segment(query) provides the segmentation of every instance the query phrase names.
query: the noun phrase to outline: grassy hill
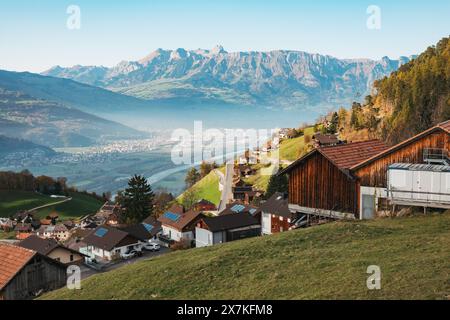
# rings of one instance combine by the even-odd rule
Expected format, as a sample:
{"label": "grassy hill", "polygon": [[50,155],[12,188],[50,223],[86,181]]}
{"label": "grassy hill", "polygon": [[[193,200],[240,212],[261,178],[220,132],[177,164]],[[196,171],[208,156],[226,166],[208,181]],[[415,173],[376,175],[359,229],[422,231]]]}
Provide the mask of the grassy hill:
{"label": "grassy hill", "polygon": [[[0,191],[0,217],[8,217],[20,210],[28,210],[36,207],[59,202],[63,199],[57,199],[44,195],[32,192],[20,191]],[[79,217],[97,211],[103,203],[100,201],[90,196],[79,193],[71,193],[72,200],[64,203],[44,208],[37,211],[39,217],[45,217],[49,213],[55,211],[59,213],[61,219],[66,219]]]}
{"label": "grassy hill", "polygon": [[[205,199],[210,201],[216,205],[218,205],[220,201],[221,193],[219,190],[219,178],[217,174],[213,171],[212,171],[202,179],[196,183],[193,187],[196,191],[196,196],[197,194],[198,199]],[[183,200],[183,193],[176,199],[180,202],[184,201]]]}
{"label": "grassy hill", "polygon": [[[82,281],[81,290],[62,289],[45,295],[43,299],[450,299],[450,251],[448,247],[450,240],[450,212],[445,214],[399,218],[389,218],[370,221],[338,222],[310,228],[291,231],[280,234],[237,241],[212,247],[173,252],[106,273],[96,275]],[[366,286],[367,275],[366,270],[369,265],[378,265],[381,269],[381,290],[368,290]]]}
{"label": "grassy hill", "polygon": [[71,193],[72,200],[70,201],[59,204],[41,209],[37,212],[39,217],[46,217],[49,213],[54,212],[58,212],[60,219],[72,219],[84,216],[88,214],[95,213],[103,204],[103,202],[96,199],[91,196],[79,193]]}

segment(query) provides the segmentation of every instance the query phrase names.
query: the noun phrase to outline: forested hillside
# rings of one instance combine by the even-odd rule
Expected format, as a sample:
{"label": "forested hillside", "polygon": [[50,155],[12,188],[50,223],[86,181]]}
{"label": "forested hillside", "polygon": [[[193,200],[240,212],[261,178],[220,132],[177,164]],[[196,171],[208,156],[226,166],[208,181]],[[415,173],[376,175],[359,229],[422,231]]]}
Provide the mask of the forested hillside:
{"label": "forested hillside", "polygon": [[430,47],[415,59],[403,65],[389,76],[374,82],[374,94],[366,97],[364,104],[353,103],[351,112],[345,115],[345,111],[340,110],[340,119],[343,136],[349,140],[377,137],[394,144],[418,133],[440,122],[450,119],[450,38],[446,37],[435,45]]}

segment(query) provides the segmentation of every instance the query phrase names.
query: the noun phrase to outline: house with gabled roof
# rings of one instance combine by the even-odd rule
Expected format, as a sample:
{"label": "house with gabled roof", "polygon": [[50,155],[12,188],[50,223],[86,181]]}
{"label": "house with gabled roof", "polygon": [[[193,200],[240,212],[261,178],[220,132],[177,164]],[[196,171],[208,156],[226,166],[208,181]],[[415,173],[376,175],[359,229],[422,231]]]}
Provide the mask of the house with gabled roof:
{"label": "house with gabled roof", "polygon": [[376,140],[366,141],[316,148],[294,162],[278,174],[288,174],[289,180],[289,209],[293,211],[318,216],[334,218],[359,218],[357,181],[350,171],[351,167],[389,148],[382,141]]}
{"label": "house with gabled roof", "polygon": [[200,211],[194,210],[190,210],[182,213],[178,212],[167,211],[157,219],[161,223],[162,229],[162,233],[160,237],[161,241],[168,240],[169,245],[171,241],[179,242],[184,241],[191,241],[195,239],[195,225],[200,219],[204,217],[203,213]]}
{"label": "house with gabled roof", "polygon": [[62,245],[53,239],[43,239],[34,235],[32,235],[27,238],[19,243],[19,246],[32,250],[66,265],[81,264],[84,260],[84,255],[72,249],[66,247]]}
{"label": "house with gabled roof", "polygon": [[87,255],[92,259],[108,261],[121,258],[125,254],[134,249],[140,248],[141,242],[139,239],[125,231],[105,225],[101,225],[89,233],[83,240],[85,247],[80,247],[80,252]]}
{"label": "house with gabled roof", "polygon": [[31,299],[43,292],[54,290],[63,287],[66,283],[67,275],[65,266],[57,261],[40,254],[36,251],[4,243],[0,243],[0,300],[8,300]]}
{"label": "house with gabled roof", "polygon": [[201,247],[208,246],[256,236],[261,235],[261,227],[260,220],[248,213],[234,213],[213,217],[203,217],[197,224],[195,234],[196,247]]}
{"label": "house with gabled roof", "polygon": [[450,208],[450,175],[446,172],[450,171],[450,160],[449,156],[450,144],[450,119],[426,130],[352,166],[350,169],[353,175],[357,180],[359,192],[358,197],[358,208],[361,213],[361,217],[370,218],[387,211],[395,205],[419,206],[426,208]]}
{"label": "house with gabled roof", "polygon": [[276,192],[260,205],[261,217],[261,229],[263,236],[286,231],[300,227],[306,226],[306,221],[305,216],[296,212],[292,212],[289,208],[287,193]]}
{"label": "house with gabled roof", "polygon": [[450,174],[450,160],[449,156],[450,144],[450,120],[439,124],[391,147],[386,146],[382,141],[374,140],[318,148],[305,155],[280,172],[289,176],[289,209],[294,212],[328,218],[352,218],[369,219],[386,210],[386,206],[394,207],[398,205],[419,206],[437,208],[450,208]]}

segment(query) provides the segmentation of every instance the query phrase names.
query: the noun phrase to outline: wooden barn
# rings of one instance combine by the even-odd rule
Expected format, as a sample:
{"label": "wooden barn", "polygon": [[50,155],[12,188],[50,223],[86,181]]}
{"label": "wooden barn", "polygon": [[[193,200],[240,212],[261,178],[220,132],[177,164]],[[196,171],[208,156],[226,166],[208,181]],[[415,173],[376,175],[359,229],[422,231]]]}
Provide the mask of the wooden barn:
{"label": "wooden barn", "polygon": [[[386,204],[392,201],[388,193],[388,182],[387,180],[389,167],[395,164],[430,164],[448,166],[450,165],[449,157],[450,143],[450,121],[446,121],[431,128],[423,132],[365,160],[351,167],[352,175],[357,178],[360,194],[358,200],[358,205],[363,218],[371,218],[375,215],[377,211],[382,211],[386,209]],[[418,188],[427,188],[422,184],[426,182],[414,181]],[[429,208],[437,205],[429,202]],[[409,205],[414,205],[413,200]]]}
{"label": "wooden barn", "polygon": [[387,149],[387,146],[382,142],[378,140],[365,141],[326,147],[317,148],[294,162],[279,174],[289,174],[289,209],[295,211],[310,214],[340,218],[353,218],[358,217],[358,187],[356,178],[352,176],[349,169],[353,166]]}
{"label": "wooden barn", "polygon": [[[446,121],[392,147],[387,147],[383,142],[376,140],[352,143],[328,147],[317,148],[296,161],[279,174],[289,174],[289,209],[294,212],[339,218],[354,218],[369,219],[374,217],[380,211],[386,210],[389,204],[395,204],[395,200],[389,190],[388,172],[393,168],[410,168],[412,164],[423,164],[436,165],[432,167],[420,167],[429,172],[438,170],[446,172],[450,169],[449,151],[450,147],[450,121]],[[416,201],[417,195],[411,190],[411,201],[407,204],[434,207],[447,207],[435,202]],[[419,178],[413,183],[418,190],[427,188],[426,184],[433,183],[431,179]],[[450,191],[450,182],[439,181],[440,187],[445,189],[447,184]],[[434,199],[441,193],[427,196]],[[414,166],[415,170],[419,167]]]}
{"label": "wooden barn", "polygon": [[30,299],[43,292],[57,289],[66,285],[66,267],[62,264],[35,251],[12,245],[0,243],[0,300],[5,300]]}

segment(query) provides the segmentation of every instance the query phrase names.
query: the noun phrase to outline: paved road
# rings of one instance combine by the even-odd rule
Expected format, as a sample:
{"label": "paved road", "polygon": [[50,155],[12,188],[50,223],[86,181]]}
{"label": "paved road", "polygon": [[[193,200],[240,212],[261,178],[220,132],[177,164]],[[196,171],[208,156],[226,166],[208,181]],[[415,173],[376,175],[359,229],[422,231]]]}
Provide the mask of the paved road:
{"label": "paved road", "polygon": [[160,251],[153,252],[145,251],[143,256],[134,258],[129,260],[123,260],[117,263],[111,265],[100,271],[95,270],[90,268],[85,265],[81,266],[81,280],[85,279],[95,274],[107,272],[123,267],[129,265],[133,264],[140,261],[149,260],[157,256],[171,252],[171,250],[165,247],[161,247]]}
{"label": "paved road", "polygon": [[233,197],[232,190],[232,186],[234,171],[234,164],[232,163],[228,163],[226,164],[225,177],[224,186],[222,191],[220,204],[218,210],[220,212],[225,209],[226,206]]}
{"label": "paved road", "polygon": [[38,210],[43,208],[52,206],[64,203],[72,200],[72,197],[68,197],[70,198],[66,198],[63,200],[59,201],[40,206],[30,209],[26,210],[29,211],[33,211]]}

